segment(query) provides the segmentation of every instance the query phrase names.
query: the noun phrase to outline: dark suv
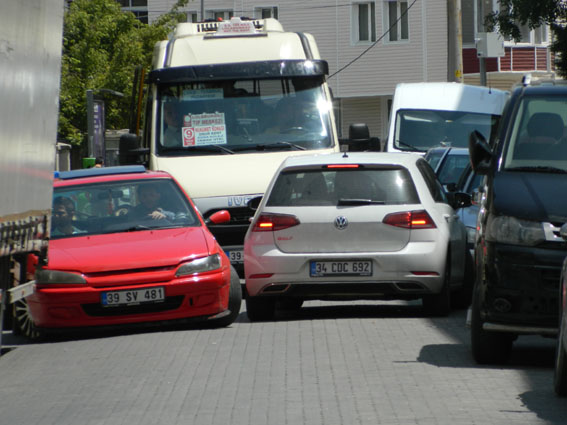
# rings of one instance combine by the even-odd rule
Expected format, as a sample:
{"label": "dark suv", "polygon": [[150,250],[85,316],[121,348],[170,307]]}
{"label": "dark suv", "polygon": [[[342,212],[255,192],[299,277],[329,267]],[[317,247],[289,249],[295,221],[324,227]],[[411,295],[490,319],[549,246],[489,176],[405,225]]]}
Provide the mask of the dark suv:
{"label": "dark suv", "polygon": [[489,144],[478,131],[471,134],[469,148],[472,165],[476,173],[486,175],[482,189],[475,250],[477,268],[471,315],[471,339],[474,358],[478,363],[498,363],[508,360],[514,340],[520,335],[535,334],[552,337],[557,334],[559,287],[561,265],[567,253],[567,243],[559,236],[559,229],[567,220],[567,139],[564,134],[567,121],[567,86],[540,83],[539,85],[523,85],[514,89],[503,114],[496,140]]}

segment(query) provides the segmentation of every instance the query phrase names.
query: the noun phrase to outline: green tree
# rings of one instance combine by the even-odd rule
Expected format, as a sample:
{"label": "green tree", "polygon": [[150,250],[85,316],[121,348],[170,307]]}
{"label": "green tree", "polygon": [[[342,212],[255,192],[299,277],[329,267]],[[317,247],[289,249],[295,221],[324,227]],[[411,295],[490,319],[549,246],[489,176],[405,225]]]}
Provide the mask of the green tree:
{"label": "green tree", "polygon": [[550,25],[552,31],[553,37],[550,48],[556,55],[556,68],[559,75],[563,77],[567,77],[567,31],[565,24],[567,21],[567,6],[563,0],[500,0],[500,8],[499,12],[493,12],[486,17],[485,22],[489,31],[496,29],[504,36],[519,41],[521,37],[519,25],[527,25],[531,29],[544,25]]}
{"label": "green tree", "polygon": [[147,25],[138,21],[132,13],[122,12],[116,0],[75,0],[70,5],[64,16],[63,43],[58,138],[77,146],[85,146],[87,129],[86,90],[110,89],[125,94],[123,98],[109,97],[106,103],[106,120],[107,128],[127,128],[128,124],[135,67],[142,65],[149,71],[154,46],[157,41],[165,39],[177,23],[185,20],[187,16],[179,11],[189,0],[179,0],[167,14],[163,15],[154,23]]}

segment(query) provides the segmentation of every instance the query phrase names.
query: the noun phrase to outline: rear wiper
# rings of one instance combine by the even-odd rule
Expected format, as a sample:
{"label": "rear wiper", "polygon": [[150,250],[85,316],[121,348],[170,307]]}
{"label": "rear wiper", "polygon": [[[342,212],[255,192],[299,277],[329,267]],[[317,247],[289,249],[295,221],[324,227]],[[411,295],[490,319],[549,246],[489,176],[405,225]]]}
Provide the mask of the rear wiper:
{"label": "rear wiper", "polygon": [[338,206],[343,206],[348,205],[346,206],[367,205],[383,205],[386,203],[383,201],[376,201],[368,199],[358,199],[342,198],[338,200]]}
{"label": "rear wiper", "polygon": [[560,168],[548,166],[520,166],[522,167],[517,167],[507,168],[504,170],[509,171],[532,171],[537,172],[548,173],[567,174],[567,170],[562,169]]}
{"label": "rear wiper", "polygon": [[265,144],[258,144],[250,146],[243,146],[235,149],[239,151],[248,150],[252,150],[263,151],[268,149],[283,148],[292,148],[298,150],[306,150],[306,148],[302,146],[293,143],[283,141]]}
{"label": "rear wiper", "polygon": [[425,152],[425,150],[423,150],[419,149],[414,146],[407,143],[403,142],[400,140],[396,140],[397,145],[401,145],[408,148],[412,151],[417,152]]}
{"label": "rear wiper", "polygon": [[161,152],[175,152],[180,153],[201,152],[221,152],[227,154],[234,154],[235,152],[221,145],[202,145],[200,146],[178,147],[165,147],[161,149]]}

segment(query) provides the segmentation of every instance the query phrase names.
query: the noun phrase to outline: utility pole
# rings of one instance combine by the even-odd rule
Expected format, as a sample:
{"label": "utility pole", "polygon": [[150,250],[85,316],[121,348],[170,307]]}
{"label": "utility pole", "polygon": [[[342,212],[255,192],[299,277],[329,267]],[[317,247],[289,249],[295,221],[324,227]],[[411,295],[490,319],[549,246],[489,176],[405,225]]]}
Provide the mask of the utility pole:
{"label": "utility pole", "polygon": [[[485,32],[485,27],[484,23],[485,13],[484,0],[478,0],[478,14],[479,20],[478,25],[478,29],[477,33],[481,32]],[[484,56],[478,58],[479,60],[479,66],[480,86],[487,86],[486,67],[486,60]]]}
{"label": "utility pole", "polygon": [[448,24],[448,73],[447,80],[463,83],[462,43],[462,23],[461,0],[447,0]]}

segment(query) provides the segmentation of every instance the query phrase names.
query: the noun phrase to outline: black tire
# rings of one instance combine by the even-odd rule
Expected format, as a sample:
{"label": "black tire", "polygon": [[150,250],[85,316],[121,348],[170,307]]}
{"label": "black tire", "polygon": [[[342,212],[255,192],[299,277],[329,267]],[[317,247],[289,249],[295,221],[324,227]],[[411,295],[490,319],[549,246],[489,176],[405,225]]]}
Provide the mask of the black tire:
{"label": "black tire", "polygon": [[554,388],[557,395],[563,397],[567,397],[567,353],[566,348],[563,343],[563,340],[567,331],[564,326],[562,326],[558,338],[557,345],[555,362],[554,383]]}
{"label": "black tire", "polygon": [[422,298],[423,311],[426,316],[435,317],[443,317],[449,315],[451,308],[450,278],[450,258],[448,255],[446,263],[442,289],[440,293],[432,295],[427,295]]}
{"label": "black tire", "polygon": [[283,310],[291,310],[295,311],[300,309],[302,306],[304,302],[304,300],[300,298],[287,298],[280,300],[279,304]]}
{"label": "black tire", "polygon": [[509,360],[515,336],[507,333],[487,331],[483,329],[483,323],[480,314],[480,302],[478,293],[474,292],[471,310],[471,345],[473,357],[476,362],[480,364],[501,364],[505,363]]}
{"label": "black tire", "polygon": [[14,335],[21,335],[32,340],[37,340],[41,339],[42,335],[35,325],[31,316],[27,302],[24,298],[13,303],[12,331]]}
{"label": "black tire", "polygon": [[465,258],[465,267],[463,285],[460,289],[456,291],[451,294],[451,299],[452,307],[458,309],[463,309],[469,307],[472,301],[472,297],[475,277],[474,261],[471,253],[467,250]]}
{"label": "black tire", "polygon": [[224,327],[228,326],[234,322],[238,316],[240,312],[241,305],[242,299],[242,292],[240,283],[240,279],[235,269],[231,265],[231,276],[229,294],[229,298],[228,309],[230,310],[230,314],[217,320],[215,324],[220,327]]}
{"label": "black tire", "polygon": [[246,306],[247,316],[251,322],[262,321],[266,321],[273,320],[275,315],[276,300],[275,298],[253,297],[248,295],[245,300]]}

